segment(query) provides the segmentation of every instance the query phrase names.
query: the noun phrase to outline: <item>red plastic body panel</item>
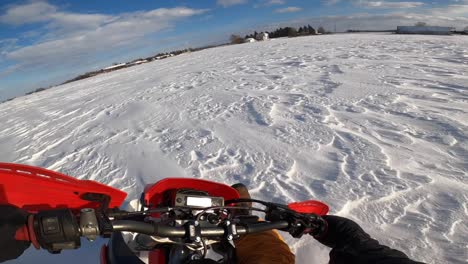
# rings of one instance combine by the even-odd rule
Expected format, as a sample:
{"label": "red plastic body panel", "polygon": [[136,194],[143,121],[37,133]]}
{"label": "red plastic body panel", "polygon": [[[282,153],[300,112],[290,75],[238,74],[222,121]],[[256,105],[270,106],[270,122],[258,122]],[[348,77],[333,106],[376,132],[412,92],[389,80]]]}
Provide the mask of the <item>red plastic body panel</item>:
{"label": "red plastic body panel", "polygon": [[109,264],[108,259],[108,255],[107,257],[108,252],[108,248],[107,245],[103,245],[101,248],[100,253],[100,264]]}
{"label": "red plastic body panel", "polygon": [[59,208],[68,208],[74,210],[78,210],[82,208],[97,208],[100,204],[81,199],[80,196],[85,193],[98,193],[111,196],[110,207],[119,207],[125,199],[126,193],[114,188],[89,180],[79,180],[69,176],[56,172],[33,166],[5,163],[0,163],[0,204],[12,204],[31,212]]}
{"label": "red plastic body panel", "polygon": [[149,264],[160,264],[167,263],[166,258],[166,250],[162,249],[156,249],[149,252],[149,258],[148,256],[149,262],[148,260]]}
{"label": "red plastic body panel", "polygon": [[289,209],[293,210],[299,213],[316,214],[321,216],[326,215],[329,211],[329,207],[325,204],[319,201],[313,200],[307,200],[309,201],[297,202],[288,204]]}
{"label": "red plastic body panel", "polygon": [[159,205],[162,201],[163,197],[163,193],[172,189],[195,189],[207,192],[212,196],[220,197],[224,197],[225,200],[238,199],[240,194],[233,188],[227,185],[223,184],[200,179],[176,178],[167,178],[162,180],[161,180],[154,184],[145,188],[144,200],[146,205],[153,206]]}

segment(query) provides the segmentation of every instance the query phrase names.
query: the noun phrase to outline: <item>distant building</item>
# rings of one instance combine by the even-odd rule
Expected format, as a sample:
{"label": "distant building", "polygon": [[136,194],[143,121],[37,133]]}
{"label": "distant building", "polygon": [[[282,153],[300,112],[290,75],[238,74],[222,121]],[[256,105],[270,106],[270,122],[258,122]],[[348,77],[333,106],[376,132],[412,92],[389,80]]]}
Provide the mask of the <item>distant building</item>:
{"label": "distant building", "polygon": [[428,26],[398,26],[397,29],[396,33],[399,34],[415,34],[434,35],[451,35],[452,33],[453,28],[449,27]]}
{"label": "distant building", "polygon": [[139,60],[131,62],[132,65],[136,65],[148,62],[148,60]]}
{"label": "distant building", "polygon": [[257,41],[253,38],[247,38],[246,40],[245,38],[245,43],[252,43]]}
{"label": "distant building", "polygon": [[173,57],[175,55],[171,53],[170,54],[166,54],[154,57],[154,60],[159,60],[164,59],[169,57]]}
{"label": "distant building", "polygon": [[255,36],[256,38],[256,40],[260,41],[264,41],[269,39],[269,34],[264,32],[262,32],[260,33]]}
{"label": "distant building", "polygon": [[127,65],[127,63],[122,63],[118,64],[114,64],[114,65],[101,69],[105,71],[114,70],[126,67]]}

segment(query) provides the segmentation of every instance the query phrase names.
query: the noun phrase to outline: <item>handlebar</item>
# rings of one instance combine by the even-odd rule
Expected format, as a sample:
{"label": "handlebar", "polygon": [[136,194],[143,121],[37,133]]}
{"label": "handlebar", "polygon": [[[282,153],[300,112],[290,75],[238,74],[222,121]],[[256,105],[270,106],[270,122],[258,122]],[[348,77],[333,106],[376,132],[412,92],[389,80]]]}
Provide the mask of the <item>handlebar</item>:
{"label": "handlebar", "polygon": [[[79,214],[74,213],[69,209],[58,209],[46,211],[41,211],[29,217],[29,221],[17,237],[31,241],[36,248],[42,247],[52,252],[59,252],[63,249],[79,248],[80,244],[80,237],[85,237],[89,240],[94,240],[99,236],[107,237],[114,232],[124,231],[165,238],[182,238],[188,243],[199,242],[206,237],[220,241],[225,240],[231,241],[243,235],[276,229],[288,232],[295,238],[299,238],[304,234],[317,235],[326,230],[326,223],[320,216],[315,214],[299,213],[280,205],[268,203],[267,210],[262,210],[265,214],[266,221],[259,222],[241,218],[215,218],[216,224],[207,219],[203,220],[197,216],[182,221],[183,225],[175,226],[169,223],[155,222],[141,217],[154,211],[128,212],[119,210],[106,212],[87,208],[81,209]],[[174,209],[173,208],[154,209],[159,212],[168,212]],[[185,210],[188,208],[178,208],[177,210]],[[205,210],[197,214],[202,215]],[[227,206],[218,208],[231,208]],[[254,207],[248,207],[253,211]],[[112,216],[109,219],[107,213]]]}
{"label": "handlebar", "polygon": [[[127,220],[117,220],[112,222],[113,230],[116,231],[125,231],[157,236],[164,237],[170,237],[179,238],[188,237],[189,235],[186,227],[173,227],[158,223],[149,223]],[[284,229],[290,226],[287,221],[281,220],[283,221],[267,222],[260,222],[253,224],[248,224],[236,225],[234,232],[239,235],[262,232],[274,229]],[[226,235],[226,228],[220,227],[201,227],[200,232],[201,237],[221,237]]]}

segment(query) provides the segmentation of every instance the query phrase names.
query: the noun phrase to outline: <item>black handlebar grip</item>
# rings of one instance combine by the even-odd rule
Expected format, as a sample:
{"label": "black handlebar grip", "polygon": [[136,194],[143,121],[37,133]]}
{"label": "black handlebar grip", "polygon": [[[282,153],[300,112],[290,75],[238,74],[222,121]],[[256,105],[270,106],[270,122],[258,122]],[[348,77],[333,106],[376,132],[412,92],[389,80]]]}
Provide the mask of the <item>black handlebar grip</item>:
{"label": "black handlebar grip", "polygon": [[81,233],[76,218],[70,209],[56,209],[54,210],[42,211],[34,215],[33,228],[38,241],[41,247],[52,253],[60,253],[62,249],[75,249],[80,247],[80,239]]}

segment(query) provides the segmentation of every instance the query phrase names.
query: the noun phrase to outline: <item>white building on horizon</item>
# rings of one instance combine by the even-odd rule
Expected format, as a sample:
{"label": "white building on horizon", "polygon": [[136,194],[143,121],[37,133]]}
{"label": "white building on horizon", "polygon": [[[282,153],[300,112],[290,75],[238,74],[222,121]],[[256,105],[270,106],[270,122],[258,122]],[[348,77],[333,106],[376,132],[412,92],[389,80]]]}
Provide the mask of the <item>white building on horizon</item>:
{"label": "white building on horizon", "polygon": [[451,35],[454,28],[450,27],[429,26],[398,26],[397,29],[396,33],[399,34],[415,34],[434,35]]}
{"label": "white building on horizon", "polygon": [[262,32],[260,33],[255,36],[256,40],[261,41],[265,41],[269,39],[269,34],[265,32]]}

